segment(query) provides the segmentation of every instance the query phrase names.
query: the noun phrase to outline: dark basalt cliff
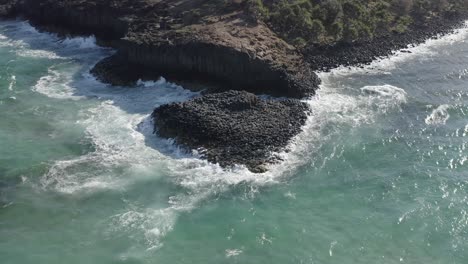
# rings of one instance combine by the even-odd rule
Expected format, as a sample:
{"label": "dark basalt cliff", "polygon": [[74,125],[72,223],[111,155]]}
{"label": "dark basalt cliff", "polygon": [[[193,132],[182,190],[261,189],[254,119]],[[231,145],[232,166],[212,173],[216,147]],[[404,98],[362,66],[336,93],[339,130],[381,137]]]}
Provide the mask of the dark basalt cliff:
{"label": "dark basalt cliff", "polygon": [[[164,105],[154,111],[155,129],[162,137],[175,137],[178,143],[189,148],[203,149],[202,153],[205,158],[222,166],[241,164],[256,172],[266,171],[264,165],[275,160],[271,153],[281,151],[293,136],[299,133],[306,119],[307,106],[296,99],[277,101],[260,99],[251,93],[300,98],[313,95],[320,82],[310,66],[296,49],[277,36],[267,25],[254,19],[246,13],[242,1],[233,1],[230,5],[223,1],[183,0],[71,0],[67,1],[47,0],[0,0],[0,15],[6,17],[23,16],[40,29],[57,33],[65,36],[72,35],[92,34],[96,36],[100,44],[111,46],[117,49],[116,54],[97,63],[92,72],[99,80],[116,85],[131,85],[139,79],[153,79],[164,76],[172,80],[180,80],[190,84],[199,83],[207,84],[212,93],[185,103]],[[246,90],[241,92],[228,90]]]}
{"label": "dark basalt cliff", "polygon": [[[242,6],[234,4],[227,9],[224,4],[216,5],[216,1],[132,0],[91,0],[83,1],[75,0],[67,1],[45,0],[23,0],[21,1],[9,1],[5,12],[21,14],[27,18],[34,24],[46,30],[67,34],[95,34],[103,43],[117,48],[119,55],[117,60],[108,59],[103,63],[98,64],[99,69],[93,71],[99,79],[116,84],[123,84],[112,80],[118,79],[127,84],[139,78],[153,79],[164,75],[171,80],[180,80],[213,84],[219,89],[226,90],[232,89],[299,98],[313,95],[319,83],[319,79],[295,48],[280,39],[266,25],[252,21],[242,10]],[[188,6],[211,9],[205,14],[193,14],[187,13]],[[116,72],[127,68],[129,75],[111,76]],[[14,6],[11,2],[18,2]]]}

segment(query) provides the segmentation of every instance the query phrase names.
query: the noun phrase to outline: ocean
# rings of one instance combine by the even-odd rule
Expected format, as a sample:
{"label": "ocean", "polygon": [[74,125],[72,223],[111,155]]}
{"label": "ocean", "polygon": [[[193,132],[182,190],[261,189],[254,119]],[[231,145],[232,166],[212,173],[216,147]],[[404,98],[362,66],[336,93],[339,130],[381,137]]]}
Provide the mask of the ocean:
{"label": "ocean", "polygon": [[136,87],[114,87],[98,82],[89,73],[89,69],[101,59],[112,54],[113,50],[97,46],[94,37],[60,38],[52,34],[39,32],[24,21],[0,21],[0,260],[1,264],[108,263],[315,263],[359,264],[366,263],[468,263],[468,27],[378,60],[364,67],[341,68],[319,74],[323,82],[317,96],[307,101],[312,110],[302,133],[293,139],[287,151],[279,154],[284,161],[270,166],[268,173],[254,174],[241,166],[225,169],[197,158],[197,153],[186,153],[174,145],[173,141],[155,136],[150,115],[154,108],[165,103],[188,100],[199,95],[162,78],[153,82],[139,82]]}

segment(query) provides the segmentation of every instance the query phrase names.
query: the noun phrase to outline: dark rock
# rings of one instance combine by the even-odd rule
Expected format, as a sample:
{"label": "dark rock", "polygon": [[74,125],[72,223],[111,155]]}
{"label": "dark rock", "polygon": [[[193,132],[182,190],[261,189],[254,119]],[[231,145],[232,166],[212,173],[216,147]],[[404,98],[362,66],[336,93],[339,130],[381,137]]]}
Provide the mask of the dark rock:
{"label": "dark rock", "polygon": [[441,17],[430,20],[423,23],[415,23],[404,33],[388,33],[378,36],[371,40],[359,41],[351,43],[343,42],[330,45],[311,45],[301,50],[304,56],[314,70],[323,70],[327,71],[340,66],[352,66],[368,64],[379,58],[389,56],[394,54],[396,50],[402,50],[402,52],[410,53],[407,49],[408,45],[419,44],[431,38],[438,37],[441,35],[450,33],[463,25],[464,21],[468,18],[466,14],[460,14],[447,17]]}
{"label": "dark rock", "polygon": [[45,0],[23,0],[18,2],[16,9],[19,14],[26,17],[33,25],[47,31],[59,33],[61,35],[95,35],[99,38],[109,40],[109,39],[116,40],[122,38],[128,30],[129,23],[125,19],[124,15],[130,12],[137,12],[138,8],[128,5],[127,10],[119,8],[119,5],[112,5],[110,0],[67,1]]}
{"label": "dark rock", "polygon": [[195,83],[200,82],[219,87],[216,91],[237,90],[245,90],[258,94],[268,94],[276,96],[284,96],[296,98],[308,97],[313,95],[320,82],[316,74],[312,72],[310,66],[305,65],[293,72],[271,65],[266,61],[250,58],[248,54],[239,52],[229,47],[196,42],[192,42],[178,45],[164,43],[147,45],[136,45],[132,42],[125,40],[118,54],[99,62],[92,71],[101,81],[115,85],[128,85],[139,79],[156,79],[163,76],[172,81],[182,81]]}
{"label": "dark rock", "polygon": [[275,161],[277,157],[272,156],[272,153],[283,150],[292,138],[299,133],[307,118],[308,105],[296,99],[278,100],[266,100],[244,91],[229,91],[224,93],[211,94],[185,102],[168,104],[158,107],[153,113],[155,125],[155,131],[161,136],[167,138],[175,138],[177,143],[192,149],[202,149],[203,156],[211,162],[218,163],[224,167],[236,164],[245,164],[252,172],[263,172],[265,169],[264,165]]}
{"label": "dark rock", "polygon": [[[263,23],[249,23],[241,5],[235,5],[228,9],[223,1],[185,0],[70,0],[66,1],[50,0],[9,0],[0,0],[0,13],[17,13],[26,17],[37,27],[63,35],[92,34],[96,35],[101,43],[115,47],[119,52],[119,58],[112,57],[99,64],[93,72],[103,81],[121,85],[139,78],[156,78],[162,75],[169,79],[178,81],[209,82],[213,86],[219,86],[218,90],[245,90],[255,93],[299,98],[312,96],[320,83],[318,78],[296,49],[280,38]],[[187,10],[195,10],[191,14],[187,14]],[[145,69],[140,72],[133,69]]]}
{"label": "dark rock", "polygon": [[105,83],[108,83],[117,86],[131,86],[135,85],[137,81],[141,78],[142,70],[138,67],[132,67],[128,62],[125,57],[118,53],[114,55],[104,59],[97,63],[93,68],[91,72],[97,79]]}

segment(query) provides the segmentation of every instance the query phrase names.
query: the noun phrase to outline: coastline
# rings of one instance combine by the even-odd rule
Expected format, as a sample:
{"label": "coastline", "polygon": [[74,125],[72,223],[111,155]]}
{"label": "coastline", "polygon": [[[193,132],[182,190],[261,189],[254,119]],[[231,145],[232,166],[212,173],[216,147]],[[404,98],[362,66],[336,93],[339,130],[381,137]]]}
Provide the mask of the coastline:
{"label": "coastline", "polygon": [[367,65],[379,58],[391,56],[397,51],[406,50],[409,46],[421,44],[429,39],[435,38],[452,33],[455,30],[463,26],[466,20],[468,20],[468,15],[457,16],[433,20],[426,24],[413,25],[407,32],[403,33],[386,34],[378,37],[371,40],[352,43],[338,43],[334,45],[320,46],[310,46],[303,49],[302,53],[308,62],[312,65],[314,71],[328,71],[343,66],[345,67]]}
{"label": "coastline", "polygon": [[[117,54],[98,63],[91,72],[100,80],[115,85],[131,85],[139,79],[155,79],[163,75],[176,82],[178,76],[183,75],[185,81],[193,82],[214,81],[216,88],[206,91],[207,95],[179,104],[170,104],[154,110],[155,131],[162,137],[175,137],[177,143],[190,149],[204,149],[205,158],[224,167],[240,164],[245,165],[253,172],[265,172],[265,165],[279,161],[271,154],[287,148],[291,139],[300,132],[306,121],[306,112],[311,111],[297,99],[313,96],[321,81],[313,71],[327,71],[340,66],[357,66],[370,63],[377,58],[391,55],[395,52],[437,36],[451,33],[467,19],[463,16],[431,21],[428,25],[415,25],[408,32],[400,34],[388,34],[369,41],[327,46],[311,46],[299,51],[275,36],[265,25],[243,24],[239,26],[242,31],[251,26],[256,29],[246,35],[238,37],[231,35],[225,39],[215,26],[199,38],[192,32],[167,29],[160,33],[161,24],[156,28],[153,21],[141,22],[143,27],[150,27],[142,31],[132,31],[126,22],[115,18],[110,13],[86,14],[69,10],[72,19],[78,17],[79,25],[70,26],[70,18],[57,16],[51,19],[44,17],[47,13],[26,13],[16,10],[14,15],[22,15],[26,18],[31,18],[34,25],[46,30],[66,34],[96,34],[102,44],[116,48]],[[247,47],[244,43],[253,43],[249,38],[258,33],[273,34],[266,39]],[[285,105],[279,101],[263,99],[254,94],[291,97]],[[259,54],[256,48],[269,49],[261,43],[275,41],[273,54]],[[222,140],[233,131],[240,136]],[[59,6],[53,12],[61,12],[68,7]],[[180,127],[188,128],[181,131],[171,132]],[[235,93],[232,89],[248,91]],[[94,22],[93,16],[102,17]],[[139,9],[125,11],[144,12]],[[234,17],[245,23],[242,17]],[[194,26],[193,30],[205,30]],[[58,23],[60,27],[54,27],[54,23]]]}

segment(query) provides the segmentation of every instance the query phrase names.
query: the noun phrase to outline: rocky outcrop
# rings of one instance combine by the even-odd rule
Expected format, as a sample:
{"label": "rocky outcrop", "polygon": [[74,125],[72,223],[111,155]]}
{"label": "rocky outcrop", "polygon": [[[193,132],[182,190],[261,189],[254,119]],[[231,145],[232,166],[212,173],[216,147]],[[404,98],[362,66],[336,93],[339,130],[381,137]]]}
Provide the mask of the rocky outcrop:
{"label": "rocky outcrop", "polygon": [[[102,43],[117,48],[116,54],[98,63],[91,72],[101,80],[116,85],[130,85],[140,79],[153,79],[163,76],[171,80],[208,83],[212,94],[183,103],[162,106],[154,111],[153,115],[159,135],[166,137],[175,137],[178,143],[189,148],[204,149],[202,153],[208,160],[226,166],[242,163],[255,172],[265,171],[263,165],[274,160],[271,154],[284,148],[292,137],[298,133],[306,118],[307,107],[299,101],[290,99],[281,101],[260,99],[251,93],[300,98],[313,95],[319,84],[319,79],[298,51],[280,38],[265,24],[252,18],[243,5],[244,1],[189,0],[0,0],[0,15],[23,15],[38,27],[61,34],[94,34]],[[227,90],[245,90],[251,92],[231,91]]]}
{"label": "rocky outcrop", "polygon": [[326,71],[341,66],[351,66],[368,64],[379,58],[391,55],[397,50],[406,49],[411,44],[415,45],[422,43],[428,39],[452,32],[456,29],[462,27],[468,18],[467,14],[461,13],[450,15],[452,16],[435,18],[427,21],[412,24],[405,33],[389,33],[378,36],[372,39],[349,43],[345,42],[335,43],[331,45],[313,45],[306,47],[302,50],[305,59],[307,60],[314,70]]}
{"label": "rocky outcrop", "polygon": [[245,164],[252,172],[264,172],[267,164],[278,160],[272,153],[280,151],[285,148],[291,139],[300,132],[307,118],[308,108],[306,104],[294,99],[280,100],[268,100],[262,99],[253,94],[242,91],[230,91],[222,93],[212,94],[185,102],[164,105],[156,109],[153,114],[155,129],[160,136],[170,138],[175,138],[178,143],[193,149],[198,149],[201,154],[211,162],[219,164],[224,167],[236,164]]}
{"label": "rocky outcrop", "polygon": [[123,41],[125,43],[118,54],[104,60],[96,65],[92,72],[102,81],[117,85],[129,85],[140,79],[154,79],[162,75],[170,80],[208,83],[217,87],[216,91],[223,90],[245,90],[258,94],[269,94],[275,96],[283,96],[297,98],[312,96],[320,82],[309,66],[298,67],[296,71],[288,70],[283,67],[273,65],[269,62],[238,51],[230,47],[195,41],[177,44],[168,43],[152,44],[138,44],[128,41]]}
{"label": "rocky outcrop", "polygon": [[[222,90],[246,90],[252,92],[300,98],[313,95],[319,83],[319,79],[295,48],[289,45],[281,39],[262,22],[252,20],[245,12],[243,5],[224,1],[182,0],[71,0],[67,1],[47,0],[21,0],[15,5],[14,0],[3,0],[6,6],[14,5],[14,10],[30,19],[32,23],[47,30],[65,34],[94,34],[107,44],[117,48],[120,56],[111,58],[97,65],[98,69],[93,71],[100,80],[120,85],[123,78],[127,84],[139,78],[149,78],[153,79],[164,76],[173,81],[209,82]],[[128,77],[122,69],[129,69]],[[14,12],[9,9],[5,13]]]}
{"label": "rocky outcrop", "polygon": [[17,6],[17,12],[21,15],[26,17],[33,24],[48,31],[66,34],[92,34],[104,39],[120,39],[127,33],[129,22],[122,18],[123,12],[118,8],[114,8],[108,5],[108,1],[64,1],[42,0],[21,0]]}
{"label": "rocky outcrop", "polygon": [[151,72],[146,72],[144,68],[132,65],[128,62],[127,57],[119,53],[117,53],[100,61],[91,69],[91,73],[101,81],[107,83],[117,86],[130,86],[137,82],[140,79],[151,79],[155,73]]}

